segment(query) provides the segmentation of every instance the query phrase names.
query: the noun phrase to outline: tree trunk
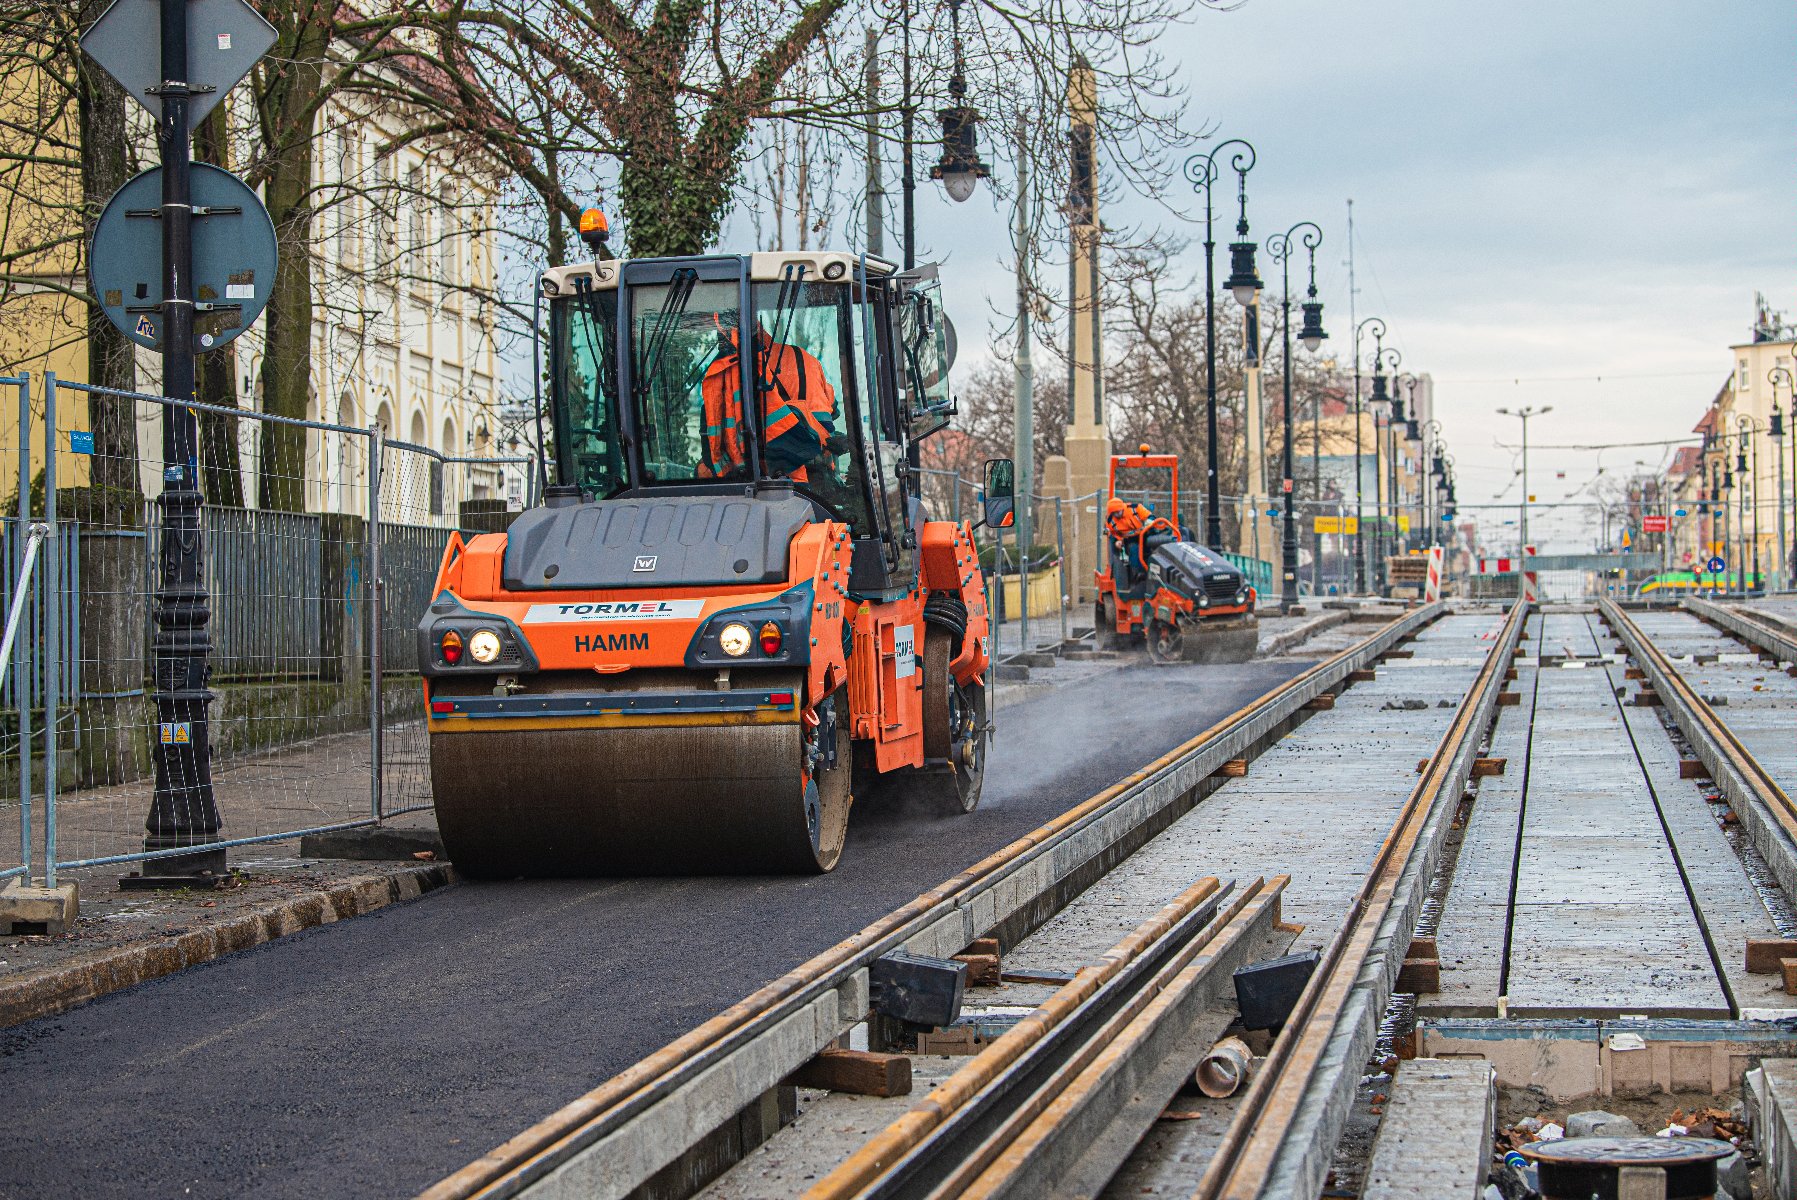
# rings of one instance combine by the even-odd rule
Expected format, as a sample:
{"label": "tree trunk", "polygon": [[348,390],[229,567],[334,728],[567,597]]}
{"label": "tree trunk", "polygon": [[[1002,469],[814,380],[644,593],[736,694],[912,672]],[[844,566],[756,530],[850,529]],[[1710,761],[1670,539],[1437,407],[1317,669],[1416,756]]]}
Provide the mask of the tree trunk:
{"label": "tree trunk", "polygon": [[[242,507],[243,495],[237,436],[240,419],[203,411],[199,412],[199,451],[202,492],[208,504]],[[228,342],[220,348],[197,355],[197,398],[201,403],[226,408],[238,408],[236,381],[235,342]],[[218,104],[196,130],[195,157],[198,161],[228,169],[230,165],[225,104]]]}
{"label": "tree trunk", "polygon": [[620,165],[619,188],[629,252],[633,258],[701,254],[716,237],[733,198],[732,186],[747,127],[727,152],[695,155],[681,137],[675,115],[651,112],[627,146]]}
{"label": "tree trunk", "polygon": [[[122,89],[94,64],[78,54],[79,113],[84,219],[89,234],[108,200],[127,181],[126,98]],[[88,398],[89,426],[94,435],[94,453],[90,461],[90,481],[96,506],[96,520],[137,524],[141,519],[142,496],[138,460],[136,402],[92,394]],[[87,381],[91,384],[126,390],[136,389],[134,345],[112,325],[97,303],[87,309]],[[81,22],[84,28],[104,10],[108,0],[81,0]]]}
{"label": "tree trunk", "polygon": [[[311,201],[314,142],[309,104],[322,84],[322,64],[329,32],[327,24],[288,12],[286,21],[291,27],[277,44],[277,53],[291,45],[289,60],[280,71],[270,73],[268,89],[260,100],[265,110],[264,125],[274,134],[264,198],[277,233],[279,259],[272,296],[265,314],[265,348],[261,371],[265,412],[303,420],[308,416],[312,372]],[[259,502],[265,508],[302,512],[305,505],[307,430],[298,427],[267,423],[260,430]]]}

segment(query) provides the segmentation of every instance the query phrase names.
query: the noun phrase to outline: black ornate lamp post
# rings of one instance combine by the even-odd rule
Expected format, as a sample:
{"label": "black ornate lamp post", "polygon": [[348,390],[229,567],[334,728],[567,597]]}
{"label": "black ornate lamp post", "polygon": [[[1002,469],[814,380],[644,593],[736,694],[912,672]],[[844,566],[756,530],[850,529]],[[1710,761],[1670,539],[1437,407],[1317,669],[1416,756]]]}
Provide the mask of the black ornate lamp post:
{"label": "black ornate lamp post", "polygon": [[1369,317],[1359,322],[1355,329],[1354,344],[1354,389],[1351,407],[1355,437],[1355,524],[1354,543],[1356,592],[1363,595],[1366,591],[1366,557],[1364,552],[1363,511],[1363,454],[1360,419],[1363,408],[1361,395],[1360,346],[1364,332],[1371,328],[1377,343],[1383,336],[1387,327],[1381,318]]}
{"label": "black ornate lamp post", "polygon": [[1776,530],[1778,541],[1778,552],[1775,560],[1777,587],[1781,590],[1789,589],[1788,566],[1789,546],[1786,527],[1786,499],[1783,452],[1784,414],[1777,403],[1777,389],[1780,383],[1784,384],[1788,396],[1792,395],[1793,378],[1791,370],[1775,365],[1767,374],[1774,393],[1768,435],[1772,439],[1777,483],[1777,515]]}
{"label": "black ornate lamp post", "polygon": [[1312,222],[1299,222],[1284,233],[1270,238],[1267,244],[1270,256],[1282,269],[1282,313],[1284,376],[1282,463],[1283,514],[1281,611],[1285,614],[1298,605],[1298,541],[1294,509],[1295,499],[1293,456],[1294,401],[1289,264],[1295,236],[1309,255],[1308,300],[1302,305],[1304,325],[1299,338],[1307,349],[1314,353],[1327,336],[1321,325],[1322,303],[1316,299],[1315,272],[1315,252],[1322,239],[1321,229]]}
{"label": "black ornate lamp post", "polygon": [[[1374,577],[1375,591],[1383,595],[1387,584],[1385,557],[1387,546],[1384,509],[1385,503],[1379,495],[1384,473],[1390,466],[1390,456],[1386,454],[1382,465],[1381,427],[1389,431],[1390,421],[1401,404],[1389,393],[1387,370],[1395,371],[1401,362],[1401,353],[1395,348],[1386,348],[1378,343],[1373,361],[1373,390],[1368,402],[1374,413],[1375,486]],[[1395,498],[1390,487],[1385,487],[1386,500],[1390,501],[1395,514]]]}
{"label": "black ornate lamp post", "polygon": [[1439,491],[1444,468],[1444,456],[1442,448],[1442,428],[1438,420],[1430,419],[1422,424],[1418,440],[1421,445],[1424,483],[1419,489],[1419,498],[1423,508],[1422,517],[1428,529],[1427,545],[1439,544],[1435,536],[1439,504]]}
{"label": "black ornate lamp post", "polygon": [[1758,424],[1751,415],[1744,414],[1737,417],[1737,470],[1742,477],[1743,485],[1739,498],[1740,510],[1740,529],[1742,540],[1750,545],[1751,550],[1743,548],[1741,568],[1744,572],[1751,571],[1743,577],[1741,592],[1744,597],[1760,575],[1759,550],[1757,445],[1753,436],[1758,430]]}
{"label": "black ornate lamp post", "polygon": [[1227,285],[1243,307],[1250,303],[1261,285],[1254,266],[1255,244],[1246,240],[1248,229],[1245,214],[1245,176],[1257,162],[1253,145],[1240,138],[1219,143],[1208,155],[1194,155],[1186,161],[1185,172],[1195,191],[1204,195],[1205,217],[1207,456],[1207,483],[1206,544],[1215,549],[1222,545],[1216,378],[1215,288],[1214,281],[1213,187],[1218,177],[1217,156],[1229,147],[1236,147],[1228,162],[1238,177],[1239,216],[1237,226],[1238,241],[1230,245],[1232,270]]}

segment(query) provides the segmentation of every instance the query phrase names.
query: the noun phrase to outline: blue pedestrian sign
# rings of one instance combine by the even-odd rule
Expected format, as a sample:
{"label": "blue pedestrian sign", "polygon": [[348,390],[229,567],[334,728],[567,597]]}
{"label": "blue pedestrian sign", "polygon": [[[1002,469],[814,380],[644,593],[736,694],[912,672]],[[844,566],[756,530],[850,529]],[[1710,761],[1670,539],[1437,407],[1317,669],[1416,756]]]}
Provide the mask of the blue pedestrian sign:
{"label": "blue pedestrian sign", "polygon": [[1673,516],[1681,518],[1686,517],[1688,514],[1687,510],[1681,508],[1675,510]]}
{"label": "blue pedestrian sign", "polygon": [[1709,572],[1714,573],[1719,573],[1725,570],[1726,566],[1725,560],[1719,556],[1713,556],[1708,561],[1706,565]]}

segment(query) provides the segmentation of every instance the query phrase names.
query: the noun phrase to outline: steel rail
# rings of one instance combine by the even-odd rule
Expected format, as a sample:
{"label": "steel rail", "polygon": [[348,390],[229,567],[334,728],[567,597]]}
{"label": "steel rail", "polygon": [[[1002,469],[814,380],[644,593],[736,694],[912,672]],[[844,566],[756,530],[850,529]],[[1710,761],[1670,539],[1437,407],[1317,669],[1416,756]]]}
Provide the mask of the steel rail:
{"label": "steel rail", "polygon": [[1332,1150],[1346,1119],[1345,1095],[1357,1082],[1378,1018],[1389,998],[1439,846],[1439,837],[1429,838],[1425,853],[1417,853],[1432,825],[1439,829],[1469,777],[1473,759],[1490,721],[1528,611],[1526,601],[1516,602],[1472,686],[1385,839],[1362,886],[1261,1070],[1252,1080],[1194,1194],[1196,1200],[1254,1200],[1266,1196],[1314,1196],[1321,1190]]}
{"label": "steel rail", "polygon": [[1728,606],[1696,598],[1685,598],[1680,602],[1683,608],[1702,619],[1777,655],[1782,661],[1797,663],[1797,638],[1791,637],[1791,627],[1770,616],[1746,606]]}
{"label": "steel rail", "polygon": [[[1787,892],[1797,888],[1797,804],[1749,750],[1619,604],[1607,599],[1600,602],[1600,612],[1627,648],[1709,772],[1712,779],[1747,828],[1751,840]],[[1707,620],[1714,619],[1704,610],[1722,608],[1702,601],[1690,611]]]}
{"label": "steel rail", "polygon": [[1260,880],[1240,897],[1222,934],[1185,954],[1091,1038],[1046,1087],[1028,1098],[993,1136],[929,1194],[931,1200],[1032,1200],[1045,1195],[1097,1195],[1102,1191],[1187,1079],[1217,1030],[1205,1030],[1205,1017],[1221,1012],[1234,1013],[1231,971],[1265,955],[1279,918],[1278,906],[1289,877],[1279,876],[1269,885]]}
{"label": "steel rail", "polygon": [[772,982],[425,1190],[419,1200],[494,1200],[530,1189],[544,1195],[623,1196],[865,1017],[869,964],[896,949],[948,956],[1014,918],[1040,917],[1068,878],[1102,860],[1187,797],[1227,761],[1269,736],[1307,704],[1447,612],[1440,602],[1398,616],[1355,644],[1304,671],[1170,751]]}
{"label": "steel rail", "polygon": [[[1175,1000],[1207,982],[1219,993],[1228,968],[1244,964],[1273,937],[1287,876],[1252,881],[1219,913],[1222,894],[1214,879],[1200,882],[1064,987],[804,1193],[804,1200],[844,1200],[848,1197],[952,1197],[965,1195],[988,1165],[1017,1163],[1016,1143],[1034,1131],[1045,1111],[1084,1096],[1082,1084],[1095,1060],[1113,1049],[1124,1029],[1164,1024]],[[1187,916],[1176,926],[1168,921],[1207,885],[1214,897],[1195,923]],[[1034,1153],[1047,1138],[1037,1137],[1028,1156],[1038,1167],[1044,1160]],[[1165,1096],[1148,1112],[1150,1122],[1163,1106]],[[1186,1072],[1180,1070],[1168,1090],[1170,1095]],[[1051,1123],[1058,1132],[1072,1124],[1062,1120]]]}

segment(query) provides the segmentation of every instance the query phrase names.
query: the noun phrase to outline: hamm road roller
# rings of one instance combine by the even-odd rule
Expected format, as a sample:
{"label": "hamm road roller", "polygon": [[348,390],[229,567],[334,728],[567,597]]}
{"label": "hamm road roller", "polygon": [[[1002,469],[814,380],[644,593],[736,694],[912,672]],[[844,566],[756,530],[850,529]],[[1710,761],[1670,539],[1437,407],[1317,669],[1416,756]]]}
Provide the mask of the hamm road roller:
{"label": "hamm road roller", "polygon": [[[1156,662],[1236,663],[1250,661],[1258,646],[1257,594],[1243,573],[1218,552],[1206,548],[1178,524],[1178,457],[1153,454],[1145,443],[1135,455],[1112,455],[1105,513],[1107,560],[1096,574],[1095,642],[1102,649],[1118,649],[1140,636]],[[1167,513],[1157,513],[1151,505],[1165,501]]]}
{"label": "hamm road roller", "polygon": [[[853,796],[887,789],[941,813],[970,812],[979,801],[989,731],[986,696],[990,648],[984,584],[969,524],[927,520],[919,495],[914,446],[948,424],[953,340],[934,267],[904,273],[871,256],[816,252],[595,261],[546,271],[539,284],[548,307],[548,400],[554,480],[505,533],[451,538],[419,634],[436,813],[448,857],[469,876],[823,872],[842,851]],[[1011,463],[988,462],[983,521],[1011,523]]]}

